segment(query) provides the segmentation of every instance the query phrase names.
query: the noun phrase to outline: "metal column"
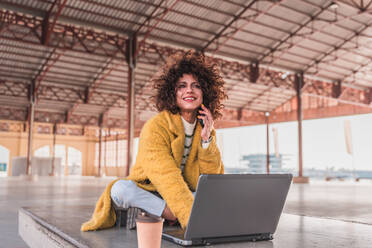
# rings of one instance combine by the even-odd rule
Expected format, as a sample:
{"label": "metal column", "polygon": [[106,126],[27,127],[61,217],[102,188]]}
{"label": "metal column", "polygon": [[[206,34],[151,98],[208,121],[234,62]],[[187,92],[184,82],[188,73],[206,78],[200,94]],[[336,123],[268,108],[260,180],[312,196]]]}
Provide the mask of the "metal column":
{"label": "metal column", "polygon": [[104,149],[104,162],[103,171],[103,175],[106,176],[107,171],[106,167],[107,169],[107,156],[108,158],[107,151],[107,142],[108,144],[107,138],[109,134],[109,132],[105,131],[104,142],[105,142]]}
{"label": "metal column", "polygon": [[269,139],[269,117],[270,113],[269,112],[265,112],[266,128],[266,141],[267,147],[266,164],[266,168],[267,174],[270,174],[270,167],[269,169],[270,163],[270,156],[269,152],[270,154]]}
{"label": "metal column", "polygon": [[27,157],[27,161],[26,174],[29,175],[30,173],[31,159],[32,155],[33,137],[34,114],[35,100],[36,100],[35,93],[35,80],[32,80],[30,85],[29,94],[30,103],[28,115],[28,128],[29,126],[28,135],[28,142]]}
{"label": "metal column", "polygon": [[[51,176],[55,175],[54,174],[55,166],[55,153],[56,139],[57,125],[58,124],[54,123],[53,128],[53,136],[52,153],[52,169]],[[58,174],[60,173],[59,171]]]}
{"label": "metal column", "polygon": [[127,158],[126,171],[125,176],[129,175],[129,170],[133,160],[133,147],[134,125],[134,83],[135,85],[134,78],[134,74],[136,65],[135,54],[136,54],[137,42],[136,36],[132,36],[132,37],[128,39],[127,43],[126,52],[126,56],[128,67],[128,91],[127,106],[128,104],[127,111]]}
{"label": "metal column", "polygon": [[303,72],[301,72],[295,74],[295,85],[297,101],[297,109],[298,129],[298,145],[299,151],[298,149],[299,163],[299,177],[303,177],[303,165],[302,146],[302,107],[301,94],[301,90],[304,84],[303,79]]}
{"label": "metal column", "polygon": [[101,168],[102,152],[102,126],[100,126],[99,129],[99,144],[98,159],[98,169],[97,176],[100,177]]}
{"label": "metal column", "polygon": [[117,132],[115,139],[115,145],[116,143],[115,150],[115,158],[116,172],[116,176],[119,176],[119,172],[120,174],[119,169],[119,135]]}

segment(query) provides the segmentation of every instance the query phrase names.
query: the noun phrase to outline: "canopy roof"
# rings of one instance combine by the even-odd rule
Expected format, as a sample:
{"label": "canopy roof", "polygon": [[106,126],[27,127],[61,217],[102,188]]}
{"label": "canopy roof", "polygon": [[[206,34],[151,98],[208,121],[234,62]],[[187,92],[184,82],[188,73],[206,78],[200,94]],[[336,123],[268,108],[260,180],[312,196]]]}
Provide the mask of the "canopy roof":
{"label": "canopy roof", "polygon": [[135,73],[135,111],[138,118],[144,121],[155,112],[150,99],[153,92],[149,80],[169,55],[179,49],[194,49],[204,52],[208,58],[218,64],[227,83],[226,88],[229,99],[224,102],[227,111],[264,112],[285,111],[296,94],[294,82],[304,76],[303,96],[320,99],[312,108],[318,108],[345,103],[371,109],[372,91],[371,55],[372,51],[372,1],[289,0],[285,1],[243,0],[156,0],[152,1],[138,0],[40,0],[36,1],[20,0],[1,0],[0,8],[0,119],[26,120],[30,98],[29,89],[34,81],[36,104],[35,120],[49,122],[64,122],[88,125],[98,125],[100,119],[105,118],[105,124],[114,127],[125,127],[128,93],[128,65],[126,61],[128,50],[126,45],[131,37],[137,37],[138,44]]}

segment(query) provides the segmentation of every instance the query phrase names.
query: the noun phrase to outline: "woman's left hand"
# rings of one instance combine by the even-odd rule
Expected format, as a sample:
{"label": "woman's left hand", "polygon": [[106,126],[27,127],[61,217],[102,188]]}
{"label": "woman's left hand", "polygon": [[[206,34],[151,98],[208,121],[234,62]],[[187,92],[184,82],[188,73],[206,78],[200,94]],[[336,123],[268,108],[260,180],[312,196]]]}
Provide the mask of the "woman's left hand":
{"label": "woman's left hand", "polygon": [[202,141],[206,142],[209,140],[213,126],[214,122],[213,117],[210,111],[202,104],[201,106],[201,110],[198,111],[198,115],[197,117],[198,119],[202,119],[204,123],[204,127],[202,129],[201,133],[201,137]]}

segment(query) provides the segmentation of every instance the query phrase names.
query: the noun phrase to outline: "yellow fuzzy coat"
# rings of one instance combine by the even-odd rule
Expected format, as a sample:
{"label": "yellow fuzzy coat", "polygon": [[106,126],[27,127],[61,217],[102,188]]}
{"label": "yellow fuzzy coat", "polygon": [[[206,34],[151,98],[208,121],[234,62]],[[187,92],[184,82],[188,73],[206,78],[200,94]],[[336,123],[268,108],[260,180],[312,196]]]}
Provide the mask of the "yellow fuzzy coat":
{"label": "yellow fuzzy coat", "polygon": [[[219,151],[216,144],[215,131],[211,132],[212,140],[208,148],[203,149],[201,145],[201,124],[197,124],[190,152],[185,166],[183,176],[180,167],[184,150],[185,136],[184,127],[181,118],[179,114],[172,114],[167,111],[163,111],[146,123],[141,132],[138,152],[135,164],[131,170],[128,180],[133,180],[140,187],[149,191],[157,191],[163,198],[171,210],[178,219],[182,227],[186,227],[191,210],[193,199],[192,191],[195,191],[200,174],[223,174],[224,170]],[[96,211],[100,201],[97,204],[95,212],[90,223],[84,223],[81,230],[95,230],[103,227],[98,224],[114,224],[115,217],[110,207],[110,200],[107,199],[106,208],[101,204],[99,209],[104,209],[106,215]],[[109,194],[112,184],[111,183],[103,194]],[[106,219],[96,220],[92,223],[96,214],[97,217],[102,216]],[[102,195],[100,199],[104,200],[106,198]],[[84,228],[85,224],[89,225]]]}

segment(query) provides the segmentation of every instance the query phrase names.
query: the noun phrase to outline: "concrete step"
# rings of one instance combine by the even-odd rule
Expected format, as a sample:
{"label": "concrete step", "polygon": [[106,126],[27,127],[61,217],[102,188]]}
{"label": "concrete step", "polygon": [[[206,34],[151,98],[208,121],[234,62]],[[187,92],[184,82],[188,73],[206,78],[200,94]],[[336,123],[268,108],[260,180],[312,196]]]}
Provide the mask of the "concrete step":
{"label": "concrete step", "polygon": [[62,237],[62,235],[59,235],[41,223],[36,216],[34,216],[26,210],[20,208],[18,217],[19,221],[19,225],[18,226],[19,230],[19,234],[29,247],[37,247],[44,248],[51,247],[49,248],[60,247],[79,247],[70,242]]}

